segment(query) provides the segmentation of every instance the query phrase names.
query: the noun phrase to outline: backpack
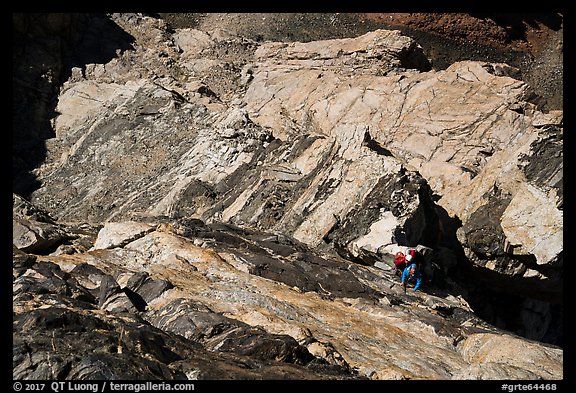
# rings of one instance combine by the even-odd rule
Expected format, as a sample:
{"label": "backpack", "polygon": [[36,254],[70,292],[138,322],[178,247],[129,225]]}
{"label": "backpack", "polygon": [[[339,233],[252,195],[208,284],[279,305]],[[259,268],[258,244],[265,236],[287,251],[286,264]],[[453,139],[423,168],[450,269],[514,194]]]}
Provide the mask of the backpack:
{"label": "backpack", "polygon": [[403,271],[403,270],[406,266],[406,262],[405,255],[402,251],[398,251],[395,255],[395,259],[394,263],[397,270]]}

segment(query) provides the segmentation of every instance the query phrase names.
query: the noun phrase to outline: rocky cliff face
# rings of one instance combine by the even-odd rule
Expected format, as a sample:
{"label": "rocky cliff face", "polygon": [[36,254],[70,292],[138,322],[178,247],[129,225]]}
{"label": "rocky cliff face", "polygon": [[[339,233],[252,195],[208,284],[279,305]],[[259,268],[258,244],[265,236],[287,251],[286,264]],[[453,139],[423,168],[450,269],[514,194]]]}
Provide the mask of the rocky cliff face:
{"label": "rocky cliff face", "polygon": [[[20,378],[363,379],[562,379],[562,222],[563,111],[541,109],[537,95],[511,65],[486,61],[459,61],[442,70],[434,70],[418,42],[396,30],[376,30],[354,37],[304,42],[255,41],[223,30],[169,29],[162,20],[141,15],[71,16],[68,27],[86,19],[93,22],[71,29],[81,46],[100,36],[109,58],[89,62],[69,48],[39,75],[52,71],[60,76],[53,116],[44,109],[37,119],[49,121],[53,135],[25,166],[20,145],[15,150],[17,175],[14,199],[14,378]],[[392,270],[394,252],[412,247],[421,249],[426,258],[424,290],[404,295]],[[27,30],[24,17],[15,19],[16,31]],[[23,90],[20,101],[38,99],[33,92]],[[68,73],[60,71],[70,58],[78,60]],[[35,129],[35,120],[15,114]],[[33,75],[21,65],[22,78]]]}

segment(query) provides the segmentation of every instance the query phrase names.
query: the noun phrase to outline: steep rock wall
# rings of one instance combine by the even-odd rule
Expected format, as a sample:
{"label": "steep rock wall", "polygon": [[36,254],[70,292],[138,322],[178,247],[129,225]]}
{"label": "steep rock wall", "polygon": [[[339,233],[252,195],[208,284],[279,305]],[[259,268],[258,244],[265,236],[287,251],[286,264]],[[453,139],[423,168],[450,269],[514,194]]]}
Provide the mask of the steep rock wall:
{"label": "steep rock wall", "polygon": [[[127,220],[152,223],[197,218],[227,234],[227,225],[262,231],[275,240],[290,238],[333,258],[344,257],[368,268],[377,263],[381,268],[367,282],[389,273],[394,251],[422,244],[434,250],[428,269],[429,290],[450,289],[465,296],[484,316],[493,315],[495,325],[511,326],[496,319],[504,313],[480,307],[488,297],[486,287],[493,287],[495,303],[500,293],[520,295],[512,312],[520,322],[514,329],[531,338],[558,341],[563,332],[553,329],[561,319],[562,227],[562,112],[540,113],[533,104],[529,86],[514,78],[514,70],[505,65],[482,62],[460,62],[441,72],[427,71],[426,59],[416,42],[393,31],[379,30],[357,38],[304,43],[259,43],[217,31],[210,34],[190,29],[170,31],[158,20],[139,15],[111,15],[111,19],[135,40],[134,49],[121,52],[110,61],[76,66],[61,88],[52,124],[55,137],[46,141],[46,159],[33,173],[43,184],[30,195],[33,202],[48,209],[54,219],[47,224],[74,223],[77,237],[80,224],[99,225]],[[236,269],[280,281],[285,280],[280,272],[291,270],[275,261],[243,255],[230,262]],[[309,268],[301,267],[287,283],[309,291],[339,293],[348,281],[339,268],[327,282],[299,277]],[[74,245],[59,231],[59,237],[27,251],[46,254],[64,242],[55,253],[87,253],[87,241]],[[15,215],[15,228],[24,240],[51,237]],[[451,373],[430,374],[431,379],[455,376]],[[289,252],[282,246],[267,244],[276,252]],[[130,267],[132,274],[144,268],[137,264]],[[353,299],[366,290],[355,288]],[[232,242],[250,249],[249,242]],[[320,265],[336,264],[332,259]]]}

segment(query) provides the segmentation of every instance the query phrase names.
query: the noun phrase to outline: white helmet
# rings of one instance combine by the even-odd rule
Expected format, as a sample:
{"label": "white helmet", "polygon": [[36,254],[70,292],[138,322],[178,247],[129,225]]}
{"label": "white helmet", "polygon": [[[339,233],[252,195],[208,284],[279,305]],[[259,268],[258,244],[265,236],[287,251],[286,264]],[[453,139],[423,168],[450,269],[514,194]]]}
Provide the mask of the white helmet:
{"label": "white helmet", "polygon": [[410,262],[412,259],[412,255],[408,254],[405,258],[407,262]]}

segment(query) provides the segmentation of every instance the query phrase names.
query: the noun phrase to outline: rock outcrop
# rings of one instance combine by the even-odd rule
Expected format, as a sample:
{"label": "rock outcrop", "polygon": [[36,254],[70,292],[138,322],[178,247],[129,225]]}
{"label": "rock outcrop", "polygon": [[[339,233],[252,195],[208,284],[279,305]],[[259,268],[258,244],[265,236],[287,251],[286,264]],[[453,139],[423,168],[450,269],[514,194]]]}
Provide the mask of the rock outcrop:
{"label": "rock outcrop", "polygon": [[[534,94],[513,68],[501,63],[461,61],[441,71],[432,71],[419,43],[395,31],[377,30],[359,37],[301,43],[257,42],[219,30],[167,29],[161,20],[139,15],[115,14],[108,16],[127,35],[105,36],[119,49],[113,59],[72,67],[58,94],[52,126],[54,137],[45,141],[45,160],[32,171],[41,185],[25,200],[15,194],[14,203],[14,378],[78,378],[318,379],[348,378],[399,379],[562,379],[562,350],[530,339],[561,345],[563,244],[562,111],[541,112]],[[417,247],[426,250],[424,292],[404,295],[392,270],[394,252]],[[99,351],[78,355],[63,343],[87,339]],[[47,368],[44,360],[55,352],[58,360]],[[505,295],[509,303],[485,302]],[[426,351],[426,357],[413,357],[412,351]],[[78,331],[90,331],[89,338],[80,338]]]}
{"label": "rock outcrop", "polygon": [[183,220],[146,227],[140,222],[111,223],[102,228],[92,249],[81,253],[35,256],[14,249],[14,378],[63,379],[103,378],[108,379],[278,379],[500,379],[562,379],[562,350],[529,341],[493,327],[477,318],[462,298],[449,295],[438,296],[421,292],[404,294],[394,273],[374,267],[359,265],[335,256],[322,256],[296,240],[226,225]]}

